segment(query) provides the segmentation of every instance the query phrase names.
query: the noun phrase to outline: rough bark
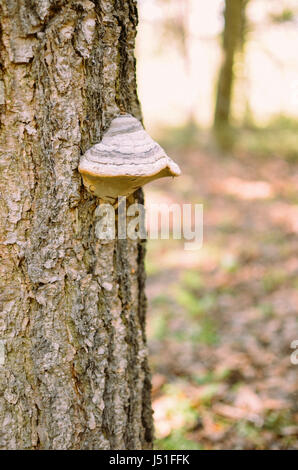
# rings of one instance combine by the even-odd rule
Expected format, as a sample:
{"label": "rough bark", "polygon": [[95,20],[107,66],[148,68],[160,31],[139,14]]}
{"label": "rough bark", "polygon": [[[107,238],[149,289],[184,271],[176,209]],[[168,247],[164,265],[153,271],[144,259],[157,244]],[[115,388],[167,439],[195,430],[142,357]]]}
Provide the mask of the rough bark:
{"label": "rough bark", "polygon": [[243,47],[245,26],[245,10],[248,0],[225,0],[225,11],[224,16],[225,24],[223,36],[223,58],[218,81],[216,104],[214,123],[214,127],[218,128],[222,126],[228,126],[230,122],[231,106],[234,78],[234,73],[233,69],[234,65],[236,52],[239,47]]}
{"label": "rough bark", "polygon": [[2,0],[0,4],[1,37],[0,104],[1,117],[0,166],[1,170],[0,227],[1,238],[0,255],[0,337],[2,354],[0,364],[0,449],[131,449],[152,448],[152,419],[145,333],[144,248],[142,241],[122,240],[104,243],[97,239],[95,232],[97,199],[86,193],[77,170],[80,154],[100,139],[112,118],[122,110],[141,118],[136,90],[134,48],[137,20],[136,0]]}

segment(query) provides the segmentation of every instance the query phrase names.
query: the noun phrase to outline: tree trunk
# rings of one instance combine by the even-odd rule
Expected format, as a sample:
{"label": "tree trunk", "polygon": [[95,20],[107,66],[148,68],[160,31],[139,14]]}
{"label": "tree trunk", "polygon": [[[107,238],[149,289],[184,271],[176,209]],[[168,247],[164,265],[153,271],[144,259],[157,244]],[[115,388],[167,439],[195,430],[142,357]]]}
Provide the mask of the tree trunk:
{"label": "tree trunk", "polygon": [[234,75],[233,69],[235,60],[235,55],[238,47],[243,46],[245,26],[245,7],[249,0],[225,0],[225,12],[224,14],[225,24],[223,36],[223,59],[218,82],[214,124],[215,129],[230,125],[230,116]]}
{"label": "tree trunk", "polygon": [[[121,110],[141,118],[136,89],[134,48],[137,20],[136,0],[2,0],[0,8],[1,34],[0,107],[1,117],[1,187],[0,210],[1,241],[0,287],[0,449],[150,449],[152,445],[152,418],[145,332],[144,260],[144,246],[142,241],[121,240],[104,243],[97,239],[95,233],[97,200],[85,192],[77,169],[81,153],[100,140],[103,131]],[[143,199],[140,191],[136,198]]]}

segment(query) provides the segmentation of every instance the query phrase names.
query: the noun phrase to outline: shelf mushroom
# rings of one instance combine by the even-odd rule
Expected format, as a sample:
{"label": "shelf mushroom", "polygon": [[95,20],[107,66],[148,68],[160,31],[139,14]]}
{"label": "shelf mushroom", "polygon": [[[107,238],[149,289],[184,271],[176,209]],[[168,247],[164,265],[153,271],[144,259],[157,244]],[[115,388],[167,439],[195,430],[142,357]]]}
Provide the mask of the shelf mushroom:
{"label": "shelf mushroom", "polygon": [[144,129],[141,123],[130,114],[122,114],[113,119],[110,126],[99,143],[94,145],[82,155],[79,166],[79,171],[82,175],[85,187],[89,192],[107,202],[114,203],[119,196],[128,196],[144,185],[156,179],[169,176],[179,176],[181,172],[177,164],[170,159],[160,145],[153,140]]}

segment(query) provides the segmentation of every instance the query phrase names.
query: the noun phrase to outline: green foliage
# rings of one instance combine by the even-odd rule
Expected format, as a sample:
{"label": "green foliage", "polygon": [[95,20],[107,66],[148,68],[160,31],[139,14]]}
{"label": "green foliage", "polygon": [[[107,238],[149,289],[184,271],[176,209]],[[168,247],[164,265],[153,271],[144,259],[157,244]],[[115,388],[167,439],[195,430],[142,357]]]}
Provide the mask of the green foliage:
{"label": "green foliage", "polygon": [[210,317],[206,316],[202,321],[200,325],[201,325],[200,341],[205,344],[212,345],[218,343],[219,338],[217,333],[216,326],[214,322]]}
{"label": "green foliage", "polygon": [[196,290],[194,289],[199,289],[203,287],[203,283],[202,276],[197,272],[193,270],[183,272],[182,280],[183,286],[184,284],[186,288]]}
{"label": "green foliage", "polygon": [[229,369],[224,368],[220,371],[216,372],[212,371],[207,372],[205,375],[195,376],[192,377],[192,380],[196,383],[200,385],[208,384],[210,383],[219,382],[228,378],[231,372]]}
{"label": "green foliage", "polygon": [[260,313],[263,317],[265,317],[269,318],[274,316],[275,312],[273,305],[271,303],[265,302],[266,303],[261,303],[258,307],[258,309]]}
{"label": "green foliage", "polygon": [[198,126],[192,121],[188,121],[184,126],[167,128],[162,131],[158,137],[158,139],[162,146],[169,149],[182,150],[197,147],[199,143],[200,132]]}
{"label": "green foliage", "polygon": [[235,273],[240,267],[240,265],[238,259],[231,253],[225,253],[222,257],[220,263],[221,268],[225,271],[231,273]]}
{"label": "green foliage", "polygon": [[184,382],[181,382],[181,384],[168,384],[163,387],[163,392],[168,396],[172,398],[172,407],[167,410],[167,414],[170,416],[173,415],[175,416],[180,415],[181,419],[181,422],[183,422],[183,427],[185,430],[193,427],[198,419],[198,413],[197,409],[193,406],[192,402],[184,395],[183,388]]}
{"label": "green foliage", "polygon": [[155,316],[154,317],[151,321],[152,322],[151,326],[152,330],[152,336],[153,338],[161,341],[162,340],[166,337],[168,330],[168,324],[166,315],[160,310],[161,311],[157,311]]}
{"label": "green foliage", "polygon": [[237,140],[235,143],[234,151],[239,152],[244,151],[260,157],[269,157],[271,158],[277,156],[284,158],[289,161],[296,162],[298,161],[298,148],[297,144],[298,120],[287,116],[279,115],[271,120],[266,127],[258,127],[254,125],[251,125],[237,131]]}
{"label": "green foliage", "polygon": [[254,424],[247,421],[240,420],[236,425],[237,431],[239,435],[243,437],[248,441],[256,448],[261,448],[262,446],[262,436],[260,433],[260,429],[255,426]]}
{"label": "green foliage", "polygon": [[288,8],[284,8],[281,13],[275,14],[271,14],[270,18],[273,23],[277,23],[278,24],[288,22],[292,22],[295,20],[296,14],[292,9]]}
{"label": "green foliage", "polygon": [[178,303],[185,309],[187,314],[191,316],[197,316],[206,313],[212,309],[215,305],[216,299],[214,294],[208,293],[199,297],[190,291],[179,287],[175,296]]}
{"label": "green foliage", "polygon": [[264,426],[266,429],[271,430],[278,433],[281,433],[283,427],[295,424],[294,422],[293,424],[293,419],[290,415],[289,410],[279,410],[277,411],[271,411],[271,412],[267,414],[265,421]]}
{"label": "green foliage", "polygon": [[185,289],[181,288],[180,287],[177,291],[176,296],[175,296],[178,303],[185,309],[187,314],[191,316],[195,316],[200,314],[203,312],[200,308],[199,302],[197,297],[191,292]]}
{"label": "green foliage", "polygon": [[277,289],[279,287],[284,284],[287,278],[287,273],[282,270],[271,270],[263,276],[263,286],[266,293],[270,293]]}
{"label": "green foliage", "polygon": [[169,304],[169,295],[165,294],[160,294],[156,296],[152,299],[152,305],[156,307],[159,306],[168,306]]}
{"label": "green foliage", "polygon": [[207,405],[210,406],[213,398],[217,396],[219,390],[220,384],[214,383],[209,383],[211,384],[206,384],[203,391],[200,396],[200,400],[201,404]]}
{"label": "green foliage", "polygon": [[203,450],[203,447],[198,443],[192,440],[188,439],[185,435],[181,430],[177,430],[169,435],[168,437],[161,439],[155,441],[155,448],[161,450]]}
{"label": "green foliage", "polygon": [[152,259],[147,257],[145,261],[145,269],[148,276],[152,276],[158,274],[160,271],[161,267],[157,265],[157,264],[152,261]]}

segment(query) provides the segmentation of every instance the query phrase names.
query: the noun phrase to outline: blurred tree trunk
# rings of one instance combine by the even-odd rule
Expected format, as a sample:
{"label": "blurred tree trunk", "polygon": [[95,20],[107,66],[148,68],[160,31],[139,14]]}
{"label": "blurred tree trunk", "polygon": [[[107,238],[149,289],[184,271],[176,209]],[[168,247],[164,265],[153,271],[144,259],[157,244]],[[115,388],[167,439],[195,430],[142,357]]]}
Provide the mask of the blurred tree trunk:
{"label": "blurred tree trunk", "polygon": [[219,76],[215,111],[214,124],[215,130],[219,130],[223,127],[228,127],[230,123],[231,106],[234,77],[234,73],[233,69],[234,65],[236,52],[240,47],[243,48],[245,37],[245,10],[248,0],[226,0],[224,16],[225,23],[223,37],[223,58]]}
{"label": "blurred tree trunk", "polygon": [[0,7],[1,37],[0,102],[1,120],[0,163],[1,173],[0,224],[1,228],[0,309],[0,449],[150,449],[152,445],[152,419],[145,333],[144,247],[142,242],[122,240],[102,244],[95,236],[97,200],[85,192],[77,170],[80,154],[101,138],[102,132],[120,109],[141,117],[136,91],[134,45],[137,21],[136,0],[14,0],[3,0]]}

